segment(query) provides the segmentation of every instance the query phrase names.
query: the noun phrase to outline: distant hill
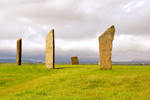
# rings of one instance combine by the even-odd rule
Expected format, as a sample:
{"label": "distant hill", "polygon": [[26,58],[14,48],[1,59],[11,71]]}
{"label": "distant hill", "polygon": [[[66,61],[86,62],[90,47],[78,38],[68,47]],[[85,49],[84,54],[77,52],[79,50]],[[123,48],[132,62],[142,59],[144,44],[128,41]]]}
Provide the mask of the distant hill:
{"label": "distant hill", "polygon": [[[1,64],[3,62],[16,62],[16,59],[0,59]],[[36,61],[28,59],[22,59],[22,62],[29,62],[34,63],[38,63],[38,61]]]}
{"label": "distant hill", "polygon": [[[116,62],[116,61],[112,61],[112,64],[119,64],[119,65],[122,65],[123,64],[123,65],[128,65],[128,64],[150,64],[150,61],[128,61],[128,62],[119,62],[120,61]],[[87,61],[86,60],[81,60],[79,61],[79,64],[98,64],[98,61],[90,61],[90,60],[87,60]],[[11,58],[10,60],[9,58],[6,59],[5,57],[4,59],[0,59],[0,63],[2,63],[2,62],[16,62],[16,59],[13,59]],[[22,59],[22,62],[30,62],[30,63],[37,63],[40,62],[40,61],[32,60],[32,59]],[[55,63],[71,63],[70,59],[65,61],[65,60],[61,60],[57,62],[55,59],[56,62]],[[41,61],[42,62],[42,61]]]}
{"label": "distant hill", "polygon": [[131,61],[127,62],[111,62],[114,64],[124,64],[122,65],[126,64],[128,65],[129,64],[150,64],[150,61]]}

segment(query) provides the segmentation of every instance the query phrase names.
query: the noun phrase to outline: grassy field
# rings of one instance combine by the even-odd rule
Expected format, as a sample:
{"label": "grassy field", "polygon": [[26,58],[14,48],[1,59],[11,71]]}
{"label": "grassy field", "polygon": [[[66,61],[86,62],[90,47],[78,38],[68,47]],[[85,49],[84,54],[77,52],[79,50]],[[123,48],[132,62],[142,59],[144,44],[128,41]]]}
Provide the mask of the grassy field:
{"label": "grassy field", "polygon": [[0,69],[0,100],[150,100],[150,66],[123,66],[113,65],[113,69],[111,70],[100,70],[100,66],[98,65],[55,65],[56,69],[47,69],[46,70],[45,65],[41,64],[41,65],[36,64],[32,65],[28,65],[16,66],[12,64],[1,64]]}

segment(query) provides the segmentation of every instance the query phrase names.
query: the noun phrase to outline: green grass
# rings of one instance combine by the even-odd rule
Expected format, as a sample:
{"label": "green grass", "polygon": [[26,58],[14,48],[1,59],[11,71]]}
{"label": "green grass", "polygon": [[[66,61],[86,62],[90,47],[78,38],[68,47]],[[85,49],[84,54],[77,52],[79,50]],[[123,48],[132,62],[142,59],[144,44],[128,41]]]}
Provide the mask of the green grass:
{"label": "green grass", "polygon": [[0,68],[0,100],[150,100],[150,67],[148,66],[122,66],[114,65],[112,66],[113,70],[100,70],[100,66],[98,65],[55,65],[56,69],[46,69],[44,64],[38,65],[39,64],[29,65],[16,66],[14,65],[8,64],[7,66],[5,65],[1,65]]}

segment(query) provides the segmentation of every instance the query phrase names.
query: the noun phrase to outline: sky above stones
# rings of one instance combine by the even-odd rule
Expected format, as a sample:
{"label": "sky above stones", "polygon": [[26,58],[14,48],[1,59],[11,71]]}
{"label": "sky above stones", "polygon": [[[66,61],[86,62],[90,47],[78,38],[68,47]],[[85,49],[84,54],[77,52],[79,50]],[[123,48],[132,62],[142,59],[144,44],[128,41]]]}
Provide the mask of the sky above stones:
{"label": "sky above stones", "polygon": [[141,60],[150,61],[150,0],[0,0],[0,59],[5,58],[16,58],[16,42],[18,38],[22,38],[23,44],[23,49],[22,51],[23,59],[30,59],[38,61],[45,61],[45,42],[46,36],[53,27],[55,31],[55,43],[56,53],[55,51],[56,58],[56,62],[70,62],[70,57],[73,56],[79,55],[79,62],[83,62],[92,61],[99,62],[99,56],[98,37],[108,28],[112,25],[114,25],[116,30],[114,39],[113,43],[112,60],[115,61],[124,61]]}

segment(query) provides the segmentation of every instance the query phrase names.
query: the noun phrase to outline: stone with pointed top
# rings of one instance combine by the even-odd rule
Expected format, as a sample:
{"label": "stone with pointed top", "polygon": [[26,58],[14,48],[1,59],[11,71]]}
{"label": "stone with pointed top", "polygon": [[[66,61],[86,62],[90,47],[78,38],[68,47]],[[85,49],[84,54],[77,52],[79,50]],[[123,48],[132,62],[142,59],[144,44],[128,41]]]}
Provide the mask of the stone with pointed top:
{"label": "stone with pointed top", "polygon": [[45,58],[46,62],[46,68],[56,68],[54,66],[55,52],[54,38],[54,29],[52,29],[46,37],[46,60]]}
{"label": "stone with pointed top", "polygon": [[100,62],[99,60],[100,64],[100,68],[103,69],[112,69],[111,55],[112,49],[112,43],[114,38],[115,28],[113,24],[110,28],[109,28],[100,36],[99,36],[98,40],[99,38],[99,50]]}
{"label": "stone with pointed top", "polygon": [[22,47],[22,39],[20,37],[17,41],[17,48],[16,59],[16,63],[17,65],[21,65],[21,59]]}
{"label": "stone with pointed top", "polygon": [[71,65],[78,65],[79,61],[78,62],[78,57],[76,55],[75,57],[71,57]]}

